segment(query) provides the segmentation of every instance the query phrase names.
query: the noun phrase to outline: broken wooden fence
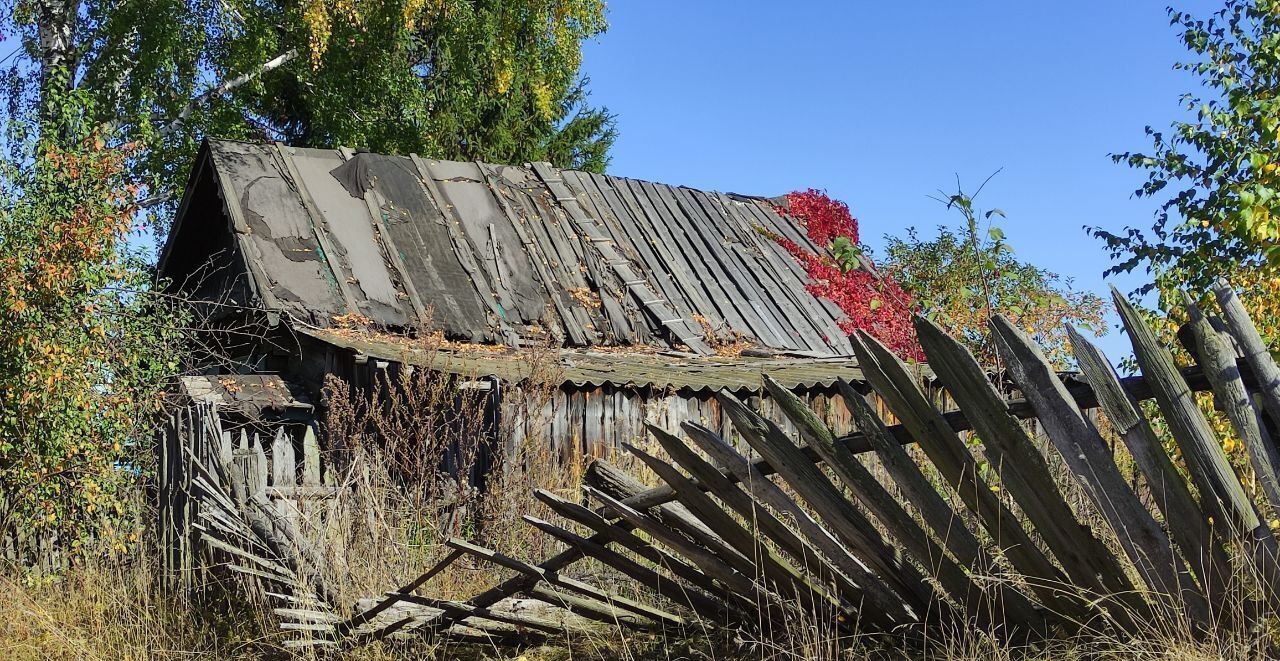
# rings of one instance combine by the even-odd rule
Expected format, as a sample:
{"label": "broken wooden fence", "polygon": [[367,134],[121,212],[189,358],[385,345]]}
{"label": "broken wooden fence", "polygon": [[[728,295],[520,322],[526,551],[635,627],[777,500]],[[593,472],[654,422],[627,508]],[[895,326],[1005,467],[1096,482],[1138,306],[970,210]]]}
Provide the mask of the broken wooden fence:
{"label": "broken wooden fence", "polygon": [[[512,569],[517,575],[455,608],[391,623],[389,629],[412,623],[420,633],[440,633],[467,615],[518,593],[631,627],[680,628],[693,621],[767,631],[802,614],[851,633],[902,632],[933,625],[1013,636],[1068,635],[1088,630],[1134,633],[1157,622],[1176,622],[1195,630],[1274,609],[1280,596],[1275,534],[1267,524],[1280,502],[1273,420],[1280,420],[1280,371],[1233,293],[1223,285],[1217,291],[1222,323],[1193,310],[1185,339],[1199,366],[1183,371],[1123,297],[1114,297],[1143,376],[1121,380],[1098,349],[1076,333],[1071,337],[1083,380],[1065,382],[1020,330],[1001,316],[991,324],[1007,374],[1024,398],[1008,403],[969,352],[929,321],[917,320],[918,333],[932,369],[959,406],[958,413],[936,410],[902,361],[864,333],[853,344],[869,385],[900,422],[887,425],[850,384],[842,388],[861,431],[839,439],[796,397],[770,380],[766,384],[801,436],[793,438],[728,394],[720,397],[742,442],[759,457],[751,458],[730,441],[695,423],[684,424],[682,435],[650,426],[666,458],[628,448],[664,482],[652,490],[603,462],[595,464],[583,492],[594,508],[539,490],[537,497],[578,530],[526,516],[527,523],[565,543],[567,550],[535,566],[459,540],[450,541],[449,563],[464,555]],[[1195,400],[1194,391],[1210,389],[1244,445],[1263,500],[1254,501]],[[567,567],[586,556],[610,566],[659,596],[656,606],[622,598],[565,576]],[[1141,478],[1136,481],[1118,466],[1114,449],[1084,408],[1100,407]],[[1072,506],[1050,470],[1048,458],[1062,462],[1090,503],[1091,518]],[[1139,400],[1153,399],[1179,456],[1176,463],[1153,430]],[[380,612],[415,599],[420,579],[370,606]],[[1044,455],[1018,418],[1034,417],[1053,448]],[[1241,549],[1250,557],[1248,579],[1234,571],[1230,556]],[[367,611],[334,628],[337,639],[367,617]],[[375,631],[345,639],[346,644],[382,635]]]}
{"label": "broken wooden fence", "polygon": [[[798,431],[796,439],[728,393],[718,396],[740,443],[690,421],[680,431],[648,428],[666,457],[628,447],[663,483],[654,489],[602,461],[591,466],[581,502],[538,490],[536,496],[568,524],[525,517],[528,524],[564,543],[567,549],[535,566],[465,541],[449,540],[447,555],[430,571],[380,598],[364,601],[354,616],[336,618],[331,608],[285,609],[308,635],[294,644],[356,645],[392,635],[435,636],[523,643],[563,634],[565,624],[494,608],[518,595],[613,625],[658,630],[721,626],[761,636],[784,635],[797,621],[849,634],[925,634],[929,628],[1023,638],[1098,632],[1133,634],[1154,626],[1183,627],[1192,632],[1272,611],[1280,604],[1280,565],[1271,520],[1280,514],[1280,471],[1274,422],[1280,420],[1280,371],[1230,288],[1216,289],[1222,320],[1208,318],[1193,307],[1183,340],[1199,364],[1182,370],[1124,297],[1114,295],[1142,375],[1121,380],[1098,349],[1072,331],[1080,378],[1063,380],[1020,329],[1001,316],[991,322],[1006,376],[1023,396],[1010,403],[966,349],[927,320],[917,319],[918,335],[931,367],[960,410],[944,412],[935,407],[902,361],[865,333],[854,338],[853,347],[868,385],[897,419],[886,422],[851,383],[840,386],[860,431],[838,438],[799,398],[766,377],[767,389]],[[515,576],[462,602],[436,600],[419,593],[432,577],[464,556],[508,568]],[[656,598],[641,603],[568,576],[566,569],[588,557],[628,577]],[[1194,397],[1209,389],[1246,450],[1252,474],[1243,482]],[[293,566],[260,568],[258,575],[315,604],[326,604],[320,586],[308,585],[306,563],[294,559]],[[221,512],[217,534],[248,536],[243,529],[275,525],[275,519],[224,524]],[[1176,458],[1153,429],[1143,399],[1158,411]],[[1049,444],[1041,450],[1022,420],[1032,417]],[[1104,434],[1086,408],[1103,411],[1111,430]],[[1059,481],[1050,463],[1066,466],[1070,484]],[[196,478],[211,479],[216,470],[195,470]],[[225,494],[211,500],[236,506]],[[1071,506],[1079,493],[1089,504]]]}
{"label": "broken wooden fence", "polygon": [[158,530],[164,573],[180,589],[196,589],[218,580],[233,578],[254,586],[252,592],[266,597],[273,603],[285,629],[306,630],[341,619],[333,614],[330,597],[322,580],[323,554],[314,546],[315,530],[334,514],[332,508],[338,489],[329,470],[323,470],[319,446],[312,425],[283,424],[239,428],[238,433],[225,429],[217,404],[198,401],[172,410],[161,431],[158,447]]}

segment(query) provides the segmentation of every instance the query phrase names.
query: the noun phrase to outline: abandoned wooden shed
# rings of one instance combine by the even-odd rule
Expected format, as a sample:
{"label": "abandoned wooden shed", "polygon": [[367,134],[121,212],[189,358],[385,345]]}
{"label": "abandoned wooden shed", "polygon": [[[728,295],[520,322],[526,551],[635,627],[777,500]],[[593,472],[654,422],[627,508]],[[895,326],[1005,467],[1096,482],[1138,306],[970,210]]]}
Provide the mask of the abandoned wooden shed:
{"label": "abandoned wooden shed", "polygon": [[[565,452],[610,446],[641,436],[646,419],[671,430],[691,419],[721,431],[730,425],[711,394],[724,388],[746,398],[761,398],[763,372],[805,397],[838,430],[848,430],[850,415],[833,391],[836,380],[860,381],[838,307],[806,291],[806,274],[771,237],[780,236],[818,252],[798,223],[765,198],[719,193],[549,167],[545,164],[511,166],[209,139],[202,147],[157,269],[172,290],[203,302],[210,327],[239,328],[258,323],[262,332],[222,334],[219,351],[233,360],[210,365],[210,374],[277,374],[318,398],[321,380],[331,373],[365,388],[377,372],[411,365],[465,376],[493,393],[496,411],[516,444],[526,434],[530,408],[526,384],[533,378],[553,379],[553,394],[537,402],[539,431]],[[766,396],[757,402],[767,414],[772,410]]]}

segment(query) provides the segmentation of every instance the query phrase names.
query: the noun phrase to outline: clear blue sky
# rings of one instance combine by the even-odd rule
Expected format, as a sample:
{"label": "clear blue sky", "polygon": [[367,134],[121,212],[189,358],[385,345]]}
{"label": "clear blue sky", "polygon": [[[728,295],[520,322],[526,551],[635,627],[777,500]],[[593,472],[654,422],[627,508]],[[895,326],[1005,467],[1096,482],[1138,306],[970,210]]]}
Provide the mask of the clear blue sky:
{"label": "clear blue sky", "polygon": [[[1001,207],[1009,216],[1001,224],[1019,257],[1074,279],[1077,287],[1105,294],[1107,281],[1100,276],[1110,262],[1100,242],[1085,234],[1082,225],[1149,227],[1153,202],[1131,197],[1142,175],[1110,161],[1108,153],[1148,148],[1144,125],[1162,129],[1182,114],[1177,100],[1195,81],[1170,65],[1186,56],[1161,2],[801,2],[618,0],[610,3],[610,30],[585,50],[584,70],[592,79],[593,101],[617,113],[620,131],[610,173],[719,190],[772,195],[809,187],[823,188],[849,204],[873,250],[911,225],[926,230],[958,219],[926,196],[954,186],[957,173],[969,191],[999,167],[1005,169],[983,191],[978,204]],[[1129,352],[1127,341],[1115,331],[1101,342],[1113,362]],[[1179,8],[1206,15],[1221,4],[1201,0],[1176,3]],[[1125,292],[1143,281],[1140,276],[1112,279]]]}

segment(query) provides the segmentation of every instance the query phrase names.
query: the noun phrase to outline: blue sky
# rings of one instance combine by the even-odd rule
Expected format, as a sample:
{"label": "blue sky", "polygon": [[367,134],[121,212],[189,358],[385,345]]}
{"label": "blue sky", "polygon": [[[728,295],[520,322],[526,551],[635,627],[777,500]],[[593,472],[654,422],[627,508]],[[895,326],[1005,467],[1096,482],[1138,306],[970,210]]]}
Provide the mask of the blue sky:
{"label": "blue sky", "polygon": [[[997,168],[1004,168],[978,198],[979,205],[1001,207],[1009,217],[1000,223],[1019,257],[1074,279],[1076,287],[1106,294],[1108,258],[1099,241],[1085,234],[1082,225],[1149,227],[1154,203],[1131,197],[1142,174],[1111,162],[1108,153],[1147,148],[1143,126],[1163,128],[1182,114],[1177,98],[1196,83],[1170,66],[1186,56],[1161,2],[1130,1],[1055,3],[1029,2],[687,2],[611,1],[608,32],[585,49],[584,72],[592,78],[593,101],[618,114],[620,135],[613,152],[610,173],[711,189],[772,195],[809,187],[824,188],[850,205],[866,242],[878,249],[884,234],[900,234],[909,226],[927,229],[959,220],[927,195],[954,188],[956,174],[970,191]],[[1129,352],[1127,341],[1114,330],[1101,343],[1113,361]],[[1222,5],[1201,0],[1178,3],[1178,8],[1205,15]],[[1141,275],[1110,279],[1125,292],[1142,282]]]}

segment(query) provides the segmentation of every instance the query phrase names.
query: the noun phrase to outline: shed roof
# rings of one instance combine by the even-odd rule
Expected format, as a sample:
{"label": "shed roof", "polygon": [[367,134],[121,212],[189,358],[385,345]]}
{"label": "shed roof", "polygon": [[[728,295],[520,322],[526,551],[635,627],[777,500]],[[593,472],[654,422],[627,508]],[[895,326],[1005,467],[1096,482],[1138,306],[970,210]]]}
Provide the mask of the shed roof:
{"label": "shed roof", "polygon": [[339,318],[367,320],[374,328],[405,329],[431,325],[455,339],[515,346],[544,343],[548,334],[568,347],[630,346],[681,349],[713,357],[715,342],[744,339],[761,348],[820,357],[848,356],[851,347],[836,323],[843,316],[833,304],[806,291],[806,274],[769,235],[781,236],[816,251],[797,223],[765,199],[552,168],[544,164],[508,166],[212,140],[205,143],[160,263],[160,274],[182,282],[213,262],[234,267],[248,303],[321,328]]}
{"label": "shed roof", "polygon": [[[583,349],[542,350],[488,347],[465,349],[439,348],[393,335],[360,333],[329,329],[298,329],[302,333],[330,345],[350,350],[367,357],[426,367],[439,371],[474,377],[493,376],[511,383],[540,378],[581,387],[596,387],[607,384],[617,387],[643,387],[702,390],[759,391],[763,389],[762,375],[767,374],[789,388],[806,389],[830,386],[839,380],[853,382],[862,381],[862,373],[853,359],[845,357],[821,358],[778,357],[774,358],[732,357],[701,357],[679,352],[661,351],[642,352]],[[918,377],[932,378],[926,366],[917,364]]]}

